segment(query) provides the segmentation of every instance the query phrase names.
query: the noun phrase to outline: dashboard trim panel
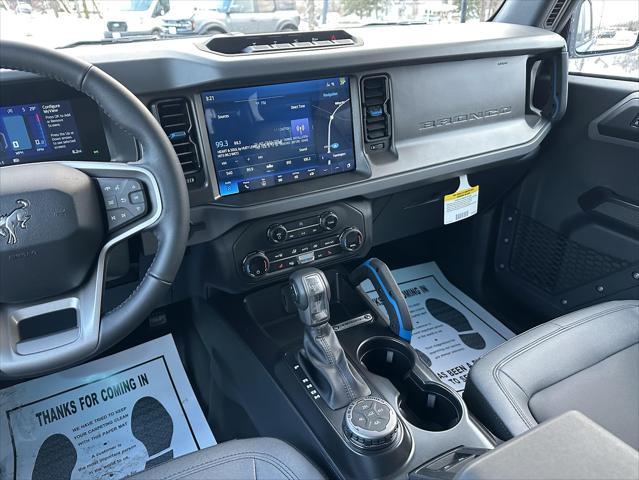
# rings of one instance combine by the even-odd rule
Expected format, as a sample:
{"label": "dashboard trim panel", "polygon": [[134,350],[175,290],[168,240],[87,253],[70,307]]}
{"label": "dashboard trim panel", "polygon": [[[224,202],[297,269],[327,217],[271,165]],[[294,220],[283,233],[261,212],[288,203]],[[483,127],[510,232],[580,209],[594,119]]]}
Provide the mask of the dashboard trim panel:
{"label": "dashboard trim panel", "polygon": [[[471,82],[491,88],[485,80],[498,78],[503,85],[522,80],[523,72],[511,77],[515,65],[540,54],[556,55],[563,62],[567,62],[565,40],[555,33],[531,27],[486,22],[480,24],[375,26],[346,30],[363,41],[360,46],[300,52],[286,51],[265,56],[258,55],[224,56],[200,49],[201,40],[181,39],[122,45],[81,46],[71,49],[73,53],[95,64],[119,80],[148,105],[162,98],[185,97],[193,108],[206,179],[205,188],[190,190],[192,231],[189,243],[194,244],[215,240],[238,225],[255,219],[361,197],[370,199],[518,161],[534,155],[551,127],[551,119],[520,113],[514,118],[504,114],[502,119],[477,122],[419,132],[417,118],[402,122],[408,108],[428,108],[429,102],[416,103],[402,93],[406,86],[425,81],[434,81],[438,71],[448,71]],[[322,78],[328,76],[348,76],[350,80],[356,161],[356,171],[225,197],[219,197],[201,97],[201,91]],[[387,74],[392,89],[390,98],[393,116],[390,150],[365,153],[359,87],[363,76]],[[122,154],[120,146],[131,145],[131,138],[105,119],[107,141],[114,159],[132,158],[131,149]],[[467,133],[489,136],[493,126],[501,126],[501,132],[514,127],[508,138],[483,141],[481,149],[461,148]],[[461,112],[482,112],[500,103],[493,100],[469,106],[454,105],[450,112],[420,112],[420,121]],[[18,84],[38,77],[25,73],[1,71],[0,83]],[[503,105],[515,105],[519,91],[511,89]],[[467,129],[453,136],[455,128]],[[494,69],[502,69],[500,78]],[[414,132],[406,130],[414,123]],[[457,101],[453,91],[450,101]]]}

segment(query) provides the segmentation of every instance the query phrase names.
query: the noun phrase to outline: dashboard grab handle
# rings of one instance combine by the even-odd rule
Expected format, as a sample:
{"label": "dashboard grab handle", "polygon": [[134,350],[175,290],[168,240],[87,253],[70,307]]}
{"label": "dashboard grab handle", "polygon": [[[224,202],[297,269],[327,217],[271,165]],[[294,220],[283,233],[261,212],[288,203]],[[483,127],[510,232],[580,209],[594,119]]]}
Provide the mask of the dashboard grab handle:
{"label": "dashboard grab handle", "polygon": [[[382,261],[376,258],[372,258],[367,260],[353,271],[350,276],[350,280],[353,285],[358,286],[365,280],[370,280],[374,288],[386,310],[388,317],[389,326],[392,332],[407,341],[411,339],[413,327],[409,308],[403,295],[388,266]],[[363,296],[369,301],[371,301],[367,294]]]}

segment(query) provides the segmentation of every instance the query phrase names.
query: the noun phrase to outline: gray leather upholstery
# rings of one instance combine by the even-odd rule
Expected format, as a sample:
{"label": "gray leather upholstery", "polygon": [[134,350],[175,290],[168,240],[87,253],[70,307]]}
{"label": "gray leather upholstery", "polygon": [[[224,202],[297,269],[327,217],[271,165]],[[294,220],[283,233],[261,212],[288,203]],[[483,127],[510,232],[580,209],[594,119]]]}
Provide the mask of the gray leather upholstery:
{"label": "gray leather upholstery", "polygon": [[471,411],[500,438],[507,439],[527,431],[538,423],[570,410],[578,410],[635,448],[639,447],[639,300],[609,302],[574,312],[549,322],[522,334],[501,345],[476,362],[471,370],[464,394],[464,398]]}
{"label": "gray leather upholstery", "polygon": [[503,444],[474,460],[457,473],[454,480],[572,480],[576,479],[585,480],[622,480],[639,478],[639,453],[594,422],[577,412],[571,411],[541,424],[528,432]]}
{"label": "gray leather upholstery", "polygon": [[312,480],[325,478],[308,460],[293,448],[284,442],[273,438],[257,438],[242,440],[234,440],[181,457],[129,477],[132,480],[163,480],[182,479],[205,480],[217,479],[232,480]]}

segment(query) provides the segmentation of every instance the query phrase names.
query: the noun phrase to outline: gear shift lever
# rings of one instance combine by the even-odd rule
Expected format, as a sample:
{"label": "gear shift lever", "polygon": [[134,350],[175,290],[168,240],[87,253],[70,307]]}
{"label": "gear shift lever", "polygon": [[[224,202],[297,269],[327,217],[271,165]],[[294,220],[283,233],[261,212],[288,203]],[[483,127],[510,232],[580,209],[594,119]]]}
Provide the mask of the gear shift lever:
{"label": "gear shift lever", "polygon": [[333,410],[345,407],[352,401],[360,397],[370,395],[371,391],[358,373],[350,366],[340,343],[329,321],[330,317],[330,287],[323,272],[314,268],[307,268],[296,271],[290,276],[289,283],[292,297],[297,307],[299,316],[304,326],[304,346],[299,359],[321,396]]}
{"label": "gear shift lever", "polygon": [[330,288],[327,280],[324,274],[320,270],[312,268],[308,268],[299,271],[292,274],[289,280],[291,288],[291,292],[301,320],[305,326],[317,326],[329,321],[330,317]]}

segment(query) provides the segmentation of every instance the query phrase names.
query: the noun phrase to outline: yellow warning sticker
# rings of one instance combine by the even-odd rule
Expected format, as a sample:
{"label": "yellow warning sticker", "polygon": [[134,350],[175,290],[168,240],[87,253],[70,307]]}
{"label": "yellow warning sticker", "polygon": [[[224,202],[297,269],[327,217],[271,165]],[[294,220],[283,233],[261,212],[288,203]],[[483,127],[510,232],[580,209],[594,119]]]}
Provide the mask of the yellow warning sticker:
{"label": "yellow warning sticker", "polygon": [[444,225],[457,222],[476,214],[478,210],[479,190],[479,185],[470,187],[466,174],[460,177],[460,186],[456,192],[444,196]]}
{"label": "yellow warning sticker", "polygon": [[445,197],[445,201],[451,201],[459,199],[479,192],[479,186],[475,186],[462,190],[460,190],[454,193],[446,195]]}

